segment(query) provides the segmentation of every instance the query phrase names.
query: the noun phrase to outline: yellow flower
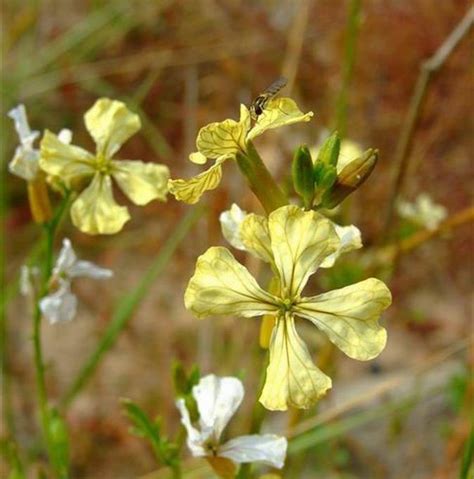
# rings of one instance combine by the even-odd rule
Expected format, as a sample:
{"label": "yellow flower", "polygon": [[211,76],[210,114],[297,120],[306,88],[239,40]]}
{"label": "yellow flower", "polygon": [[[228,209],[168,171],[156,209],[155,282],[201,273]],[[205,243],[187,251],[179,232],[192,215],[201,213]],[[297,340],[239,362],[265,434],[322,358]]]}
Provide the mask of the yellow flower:
{"label": "yellow flower", "polygon": [[134,204],[143,205],[154,199],[166,200],[169,172],[167,166],[139,161],[122,160],[118,161],[112,158],[125,141],[138,131],[141,126],[139,116],[128,110],[124,103],[103,98],[97,101],[84,115],[85,125],[96,144],[96,153],[92,154],[82,148],[61,142],[58,136],[49,131],[45,132],[41,144],[39,165],[47,174],[61,178],[65,185],[70,187],[73,180],[87,178],[91,180],[89,185],[83,190],[71,207],[71,217],[74,225],[84,232],[91,234],[112,234],[120,231],[125,223],[130,217],[127,207],[118,205],[113,198],[112,189],[112,177],[116,181],[121,189]]}
{"label": "yellow flower", "polygon": [[290,124],[309,121],[313,114],[312,112],[302,113],[294,101],[289,98],[273,98],[268,103],[262,113],[258,117],[253,126],[248,108],[242,104],[240,108],[240,121],[229,119],[220,122],[212,123],[204,127],[199,131],[196,142],[198,151],[193,153],[189,157],[190,161],[197,164],[205,164],[208,159],[212,159],[216,162],[207,170],[196,176],[189,179],[178,179],[169,181],[169,191],[179,200],[191,204],[196,203],[205,191],[215,189],[220,182],[222,175],[222,164],[228,159],[235,159],[238,153],[246,154],[247,148],[247,143],[267,130]]}
{"label": "yellow flower", "polygon": [[222,247],[212,247],[198,259],[195,273],[188,285],[185,295],[185,306],[199,318],[215,315],[237,315],[243,317],[270,315],[275,316],[275,326],[270,343],[270,357],[265,384],[259,401],[270,410],[285,410],[289,406],[308,409],[331,387],[331,379],[314,365],[307,347],[298,334],[295,327],[295,316],[307,319],[327,335],[332,342],[351,358],[365,361],[374,358],[384,349],[386,341],[386,330],[378,324],[380,314],[391,304],[391,295],[386,285],[377,279],[370,278],[350,286],[312,297],[302,297],[302,291],[309,278],[326,259],[340,248],[340,239],[330,221],[313,211],[304,211],[295,206],[284,206],[271,213],[268,218],[252,214],[246,216],[240,227],[240,238],[247,250],[270,265],[279,282],[279,292],[272,294],[262,289],[244,266],[237,262],[229,250]]}

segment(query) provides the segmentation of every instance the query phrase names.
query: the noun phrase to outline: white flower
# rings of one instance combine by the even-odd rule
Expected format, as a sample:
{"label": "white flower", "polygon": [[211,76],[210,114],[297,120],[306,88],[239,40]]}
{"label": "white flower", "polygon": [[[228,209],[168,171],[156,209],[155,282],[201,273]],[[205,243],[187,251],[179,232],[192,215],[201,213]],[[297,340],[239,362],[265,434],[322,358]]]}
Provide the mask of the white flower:
{"label": "white flower", "polygon": [[438,226],[447,216],[447,209],[443,206],[435,203],[427,193],[422,193],[416,198],[415,202],[411,203],[400,199],[397,203],[397,209],[399,216],[427,229],[431,230],[435,230]]}
{"label": "white flower", "polygon": [[193,395],[196,401],[199,413],[199,429],[195,428],[191,422],[190,416],[183,399],[179,399],[176,404],[181,414],[181,421],[188,433],[187,444],[193,456],[198,457],[206,457],[212,465],[223,464],[212,460],[227,459],[235,464],[255,462],[259,462],[278,468],[283,468],[287,447],[287,438],[271,434],[241,436],[230,440],[222,444],[220,440],[223,431],[241,403],[244,395],[243,385],[239,379],[232,377],[218,377],[214,375],[209,375],[201,378],[199,384],[193,387]]}
{"label": "white flower", "polygon": [[[30,181],[34,180],[39,170],[39,159],[40,155],[39,150],[33,147],[35,140],[40,136],[40,132],[35,130],[31,130],[28,122],[25,106],[22,103],[8,112],[8,116],[14,121],[14,125],[20,142],[16,149],[14,157],[8,167],[10,172],[26,181]],[[58,137],[63,144],[70,144],[72,137],[72,132],[67,129],[63,129],[59,132]]]}
{"label": "white flower", "polygon": [[39,151],[33,147],[33,143],[40,134],[38,131],[31,130],[28,122],[24,105],[21,104],[8,112],[8,116],[13,119],[20,143],[15,152],[14,158],[9,164],[9,171],[13,174],[22,178],[27,181],[31,181],[35,178],[38,171]]}
{"label": "white flower", "polygon": [[77,298],[71,291],[71,279],[78,277],[86,277],[96,279],[105,279],[109,278],[113,275],[112,271],[98,266],[88,261],[78,260],[74,251],[72,248],[70,240],[66,238],[63,241],[63,246],[58,257],[52,273],[51,283],[57,285],[55,291],[41,299],[39,305],[44,317],[52,324],[62,321],[69,321],[75,317],[77,306]]}
{"label": "white flower", "polygon": [[[222,212],[220,216],[221,230],[224,237],[234,248],[241,250],[247,250],[240,235],[240,228],[243,221],[248,216],[246,212],[240,209],[238,205],[234,203],[229,210]],[[340,226],[331,221],[335,229],[336,233],[340,240],[339,246],[337,250],[323,261],[320,267],[324,268],[328,268],[332,267],[341,254],[357,249],[362,248],[361,232],[355,225],[345,226]]]}

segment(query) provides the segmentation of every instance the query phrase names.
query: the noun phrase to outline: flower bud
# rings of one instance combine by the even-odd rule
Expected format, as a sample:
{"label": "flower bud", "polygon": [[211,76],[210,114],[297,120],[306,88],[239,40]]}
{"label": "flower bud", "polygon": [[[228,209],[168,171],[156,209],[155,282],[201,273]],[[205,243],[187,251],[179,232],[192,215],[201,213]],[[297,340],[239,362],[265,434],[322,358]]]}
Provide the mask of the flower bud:
{"label": "flower bud", "polygon": [[341,142],[337,131],[335,131],[330,137],[326,139],[319,150],[317,159],[316,164],[321,163],[328,165],[336,166],[340,151]]}
{"label": "flower bud", "polygon": [[322,207],[332,209],[342,202],[346,197],[360,187],[372,172],[378,159],[378,150],[368,149],[361,157],[354,160],[347,164],[337,176],[337,180],[333,187],[323,196]]}
{"label": "flower bud", "polygon": [[302,197],[305,208],[311,208],[314,195],[314,185],[313,164],[309,150],[306,145],[302,145],[296,150],[292,165],[292,174],[295,191]]}

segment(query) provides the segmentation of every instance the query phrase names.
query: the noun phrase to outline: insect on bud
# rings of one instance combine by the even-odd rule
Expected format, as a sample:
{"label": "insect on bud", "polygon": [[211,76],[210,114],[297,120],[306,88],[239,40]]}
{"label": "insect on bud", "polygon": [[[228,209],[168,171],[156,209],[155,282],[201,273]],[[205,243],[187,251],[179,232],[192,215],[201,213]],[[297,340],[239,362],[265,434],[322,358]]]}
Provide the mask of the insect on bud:
{"label": "insect on bud", "polygon": [[347,196],[359,188],[371,174],[375,166],[378,159],[378,150],[372,149],[368,149],[361,157],[354,160],[344,167],[342,171],[338,175],[337,180],[333,187],[324,195],[322,203],[325,208],[332,209],[342,202]]}
{"label": "insect on bud", "polygon": [[309,150],[306,145],[302,145],[296,150],[292,165],[292,174],[295,191],[300,195],[303,200],[304,205],[307,210],[311,208],[314,196],[314,183],[313,164]]}

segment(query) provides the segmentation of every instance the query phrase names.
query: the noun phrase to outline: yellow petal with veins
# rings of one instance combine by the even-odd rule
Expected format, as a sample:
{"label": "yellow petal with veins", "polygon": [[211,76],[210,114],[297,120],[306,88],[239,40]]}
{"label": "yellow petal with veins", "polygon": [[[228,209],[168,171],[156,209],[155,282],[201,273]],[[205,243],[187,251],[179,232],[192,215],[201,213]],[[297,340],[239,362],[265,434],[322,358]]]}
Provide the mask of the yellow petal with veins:
{"label": "yellow petal with veins", "polygon": [[128,109],[126,105],[122,102],[105,98],[101,98],[85,113],[84,118],[87,129],[97,145],[97,154],[110,159],[128,139],[140,129],[141,125],[139,116]]}
{"label": "yellow petal with veins", "polygon": [[236,315],[244,317],[260,316],[266,313],[276,313],[278,308],[276,298],[262,289],[244,266],[238,263],[230,251],[222,247],[211,247],[202,255],[198,259],[195,272],[189,283],[185,293],[185,306],[199,318],[215,315]]}
{"label": "yellow petal with veins", "polygon": [[71,216],[73,224],[80,230],[85,233],[92,234],[114,234],[121,230],[130,217],[127,208],[118,205],[115,201],[112,194],[112,185],[111,178],[97,173],[88,187],[80,194],[71,207]]}
{"label": "yellow petal with veins", "polygon": [[215,189],[220,183],[222,176],[222,170],[221,166],[226,158],[219,158],[212,167],[198,175],[189,179],[177,179],[169,180],[168,184],[169,192],[173,194],[177,200],[182,201],[189,204],[193,204],[198,202],[204,192],[210,190]]}
{"label": "yellow petal with veins", "polygon": [[247,136],[247,140],[251,140],[265,132],[266,130],[278,128],[282,126],[288,125],[300,122],[306,122],[310,120],[313,115],[313,112],[303,113],[298,107],[295,101],[289,98],[283,97],[277,97],[268,101],[261,115],[259,115],[254,127],[250,130]]}
{"label": "yellow petal with veins", "polygon": [[387,336],[386,330],[378,324],[381,313],[391,304],[391,293],[383,282],[373,277],[358,283],[310,298],[302,298],[294,308],[295,314],[309,320],[327,335],[332,342],[351,358],[361,360],[368,360],[377,356],[385,347]]}
{"label": "yellow petal with veins", "polygon": [[295,328],[294,319],[290,313],[285,316],[280,316],[273,334],[270,346],[270,355],[265,384],[259,400],[266,409],[273,410],[285,410],[290,406],[303,409],[311,407],[331,386],[331,379],[315,366],[305,344],[298,335]]}
{"label": "yellow petal with veins", "polygon": [[121,160],[112,162],[113,168],[112,176],[117,182],[124,193],[129,197],[131,201],[138,205],[144,205],[155,199],[165,201],[168,188],[169,170],[166,166],[153,163],[145,163],[141,161],[135,161]]}

